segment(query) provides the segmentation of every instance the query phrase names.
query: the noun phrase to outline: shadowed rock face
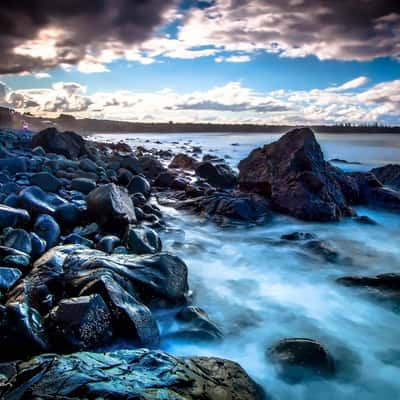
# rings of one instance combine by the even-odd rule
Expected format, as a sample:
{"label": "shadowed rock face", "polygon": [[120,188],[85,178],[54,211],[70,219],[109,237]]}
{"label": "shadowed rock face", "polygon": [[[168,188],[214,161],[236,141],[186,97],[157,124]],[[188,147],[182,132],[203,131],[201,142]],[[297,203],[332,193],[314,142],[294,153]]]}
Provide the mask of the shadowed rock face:
{"label": "shadowed rock face", "polygon": [[381,182],[385,185],[392,187],[393,189],[400,190],[400,165],[393,164],[389,164],[382,167],[375,168],[370,171],[379,179],[380,183]]}
{"label": "shadowed rock face", "polygon": [[323,221],[329,221],[338,220],[341,216],[354,215],[353,211],[349,206],[346,198],[357,198],[357,188],[350,178],[324,160],[323,154],[312,130],[308,128],[293,129],[275,142],[252,151],[247,158],[241,161],[239,165],[239,185],[242,190],[259,193],[271,198],[273,207],[278,210],[301,219]]}
{"label": "shadowed rock face", "polygon": [[54,153],[63,155],[69,158],[76,158],[86,153],[85,141],[81,136],[73,132],[60,132],[55,128],[48,128],[33,136],[31,144],[32,148],[41,147],[48,153]]}
{"label": "shadowed rock face", "polygon": [[39,356],[26,362],[21,362],[9,367],[7,371],[8,380],[0,389],[0,398],[7,400],[19,400],[37,398],[47,398],[63,400],[83,398],[132,399],[223,400],[260,400],[265,398],[261,390],[238,364],[223,359],[199,357],[183,358],[174,357],[160,351],[152,351],[144,350],[122,350],[103,354],[83,352],[65,356],[50,354]]}

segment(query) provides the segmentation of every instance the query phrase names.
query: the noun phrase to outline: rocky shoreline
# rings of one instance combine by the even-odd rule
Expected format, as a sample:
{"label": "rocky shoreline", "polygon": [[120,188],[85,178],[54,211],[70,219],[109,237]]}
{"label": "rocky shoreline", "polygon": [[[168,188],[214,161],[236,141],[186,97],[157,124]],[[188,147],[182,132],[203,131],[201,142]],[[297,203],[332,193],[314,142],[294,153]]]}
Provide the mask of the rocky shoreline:
{"label": "rocky shoreline", "polygon": [[[52,398],[123,398],[232,399],[261,399],[267,396],[237,364],[227,360],[199,357],[181,358],[171,356],[158,350],[162,338],[155,311],[168,310],[178,329],[168,335],[215,341],[223,339],[222,329],[212,322],[205,311],[193,305],[188,280],[189,267],[176,255],[163,251],[159,231],[167,227],[157,203],[187,210],[219,224],[257,224],[271,221],[277,212],[306,220],[328,222],[352,217],[359,223],[375,223],[366,217],[357,215],[353,206],[364,205],[397,211],[400,207],[399,166],[390,165],[364,173],[345,173],[325,160],[312,130],[304,128],[291,131],[276,142],[255,150],[239,164],[238,176],[223,160],[210,155],[202,156],[200,148],[192,148],[190,154],[148,150],[141,147],[132,149],[124,143],[100,143],[87,140],[72,132],[60,132],[50,128],[35,134],[0,130],[0,224],[2,231],[0,250],[0,337],[2,345],[0,356],[0,397],[5,399]],[[295,382],[310,378],[326,379],[336,375],[335,360],[321,344],[310,339],[286,338],[272,346],[266,353],[284,380]],[[395,274],[384,274],[376,277],[342,277],[337,283],[374,289],[397,298],[399,277]],[[297,242],[333,263],[338,255],[326,244],[302,232],[294,232],[281,240]],[[136,349],[112,351],[107,350],[122,340]]]}

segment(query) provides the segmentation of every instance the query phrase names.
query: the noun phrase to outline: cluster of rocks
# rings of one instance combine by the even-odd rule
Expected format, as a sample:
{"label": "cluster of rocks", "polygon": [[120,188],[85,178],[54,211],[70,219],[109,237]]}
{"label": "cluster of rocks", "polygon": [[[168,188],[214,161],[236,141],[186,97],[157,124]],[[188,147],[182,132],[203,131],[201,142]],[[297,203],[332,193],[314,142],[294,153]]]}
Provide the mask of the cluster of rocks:
{"label": "cluster of rocks", "polygon": [[[152,398],[162,396],[170,398],[215,398],[262,399],[261,391],[239,366],[229,361],[211,358],[178,359],[156,350],[113,351],[106,354],[73,352],[106,350],[122,340],[138,348],[157,349],[162,339],[155,311],[167,308],[176,328],[166,334],[193,340],[221,340],[222,332],[209,318],[205,311],[191,305],[187,266],[179,257],[164,251],[157,231],[165,226],[162,214],[151,198],[152,185],[166,170],[158,157],[140,150],[135,154],[124,144],[108,144],[91,142],[72,132],[61,132],[51,127],[33,136],[9,130],[0,131],[0,342],[0,398],[9,399],[41,397],[56,398]],[[56,352],[61,355],[40,355],[48,352]],[[120,374],[126,369],[126,377]]]}

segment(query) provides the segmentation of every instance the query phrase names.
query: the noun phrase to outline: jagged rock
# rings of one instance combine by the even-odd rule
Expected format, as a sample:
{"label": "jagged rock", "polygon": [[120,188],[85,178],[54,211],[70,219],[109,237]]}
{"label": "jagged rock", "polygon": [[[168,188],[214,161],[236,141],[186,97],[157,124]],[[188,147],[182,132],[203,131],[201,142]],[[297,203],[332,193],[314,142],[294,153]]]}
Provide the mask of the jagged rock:
{"label": "jagged rock", "polygon": [[33,174],[30,178],[30,182],[31,184],[39,187],[43,190],[49,192],[56,192],[62,187],[62,183],[61,180],[56,177],[52,174],[47,172],[41,172]]}
{"label": "jagged rock", "polygon": [[200,357],[178,358],[163,352],[142,349],[138,350],[121,350],[108,353],[93,353],[83,352],[62,356],[52,354],[40,356],[25,362],[20,362],[9,372],[11,376],[0,389],[0,395],[4,400],[41,398],[71,400],[79,398],[96,399],[152,399],[205,400],[256,400],[267,399],[260,387],[254,382],[238,364],[224,359]]}
{"label": "jagged rock", "polygon": [[312,233],[306,232],[301,232],[298,231],[283,235],[282,234],[281,239],[291,241],[302,241],[307,240],[316,239],[316,235]]}
{"label": "jagged rock", "polygon": [[7,227],[13,227],[22,226],[26,224],[30,221],[30,215],[26,210],[22,209],[17,209],[6,205],[0,204],[0,228],[1,230]]}
{"label": "jagged rock", "polygon": [[341,257],[338,251],[329,241],[319,240],[314,239],[309,241],[304,244],[305,248],[320,256],[327,261],[333,263],[337,261]]}
{"label": "jagged rock", "polygon": [[146,227],[134,228],[136,227],[131,226],[127,233],[125,242],[129,250],[136,254],[150,254],[155,253],[161,251],[162,245],[161,241],[157,233],[153,229]]}
{"label": "jagged rock", "polygon": [[380,183],[381,182],[385,185],[389,186],[397,190],[400,190],[400,165],[396,164],[389,164],[382,167],[375,168],[370,171],[379,179]]}
{"label": "jagged rock", "polygon": [[197,175],[204,179],[213,186],[217,188],[233,188],[236,184],[236,176],[232,170],[228,165],[224,164],[214,164],[210,162],[203,162],[198,164],[195,170]]}
{"label": "jagged rock", "polygon": [[132,201],[127,193],[124,189],[113,184],[106,184],[94,189],[87,197],[87,209],[90,216],[101,226],[112,233],[119,233],[124,232],[129,224],[137,222]]}
{"label": "jagged rock", "polygon": [[277,141],[252,151],[249,156],[239,163],[239,184],[241,189],[262,194],[271,198],[273,206],[280,211],[304,220],[329,221],[339,220],[341,216],[350,216],[355,214],[349,205],[354,203],[358,196],[358,188],[355,182],[348,176],[324,161],[323,154],[312,130],[308,128],[300,128],[288,132]]}
{"label": "jagged rock", "polygon": [[281,340],[268,349],[268,356],[275,365],[279,374],[285,379],[294,383],[300,382],[306,380],[322,378],[328,378],[334,375],[335,371],[335,361],[328,351],[318,342],[311,339],[295,338]]}
{"label": "jagged rock", "polygon": [[178,169],[176,168],[185,169],[194,169],[196,166],[198,162],[192,157],[183,153],[178,153],[173,159],[169,165],[169,168],[171,168]]}
{"label": "jagged rock", "polygon": [[0,305],[0,340],[1,346],[0,361],[5,361],[22,359],[30,356],[44,352],[48,349],[46,338],[43,325],[42,319],[37,311],[23,304],[14,303],[10,303],[5,306]]}
{"label": "jagged rock", "polygon": [[51,127],[41,131],[33,136],[31,143],[32,148],[40,146],[48,153],[52,153],[61,154],[68,158],[73,159],[85,154],[87,152],[84,139],[74,132],[60,132],[55,128]]}
{"label": "jagged rock", "polygon": [[354,286],[370,288],[378,289],[384,291],[389,291],[396,292],[400,294],[400,274],[394,273],[386,273],[373,276],[348,276],[337,279],[337,282],[349,286]]}
{"label": "jagged rock", "polygon": [[88,194],[93,190],[96,188],[96,183],[93,179],[83,178],[79,177],[81,178],[76,178],[72,179],[71,184],[71,188],[84,194]]}
{"label": "jagged rock", "polygon": [[46,242],[46,248],[49,249],[53,247],[58,243],[60,236],[61,231],[59,226],[52,216],[45,214],[43,214],[38,216],[35,222],[34,227],[34,232],[41,238]]}
{"label": "jagged rock", "polygon": [[149,197],[150,195],[151,189],[151,185],[144,177],[137,175],[132,177],[132,178],[127,186],[129,193],[133,194],[138,193],[142,193],[145,197]]}
{"label": "jagged rock", "polygon": [[29,233],[22,229],[14,229],[10,228],[5,232],[3,241],[5,246],[11,248],[15,249],[30,255],[32,251],[32,246],[31,237]]}
{"label": "jagged rock", "polygon": [[0,267],[0,291],[6,292],[18,281],[22,274],[21,274],[20,270],[19,270],[15,268],[8,268]]}
{"label": "jagged rock", "polygon": [[95,295],[72,298],[61,300],[56,307],[52,309],[46,318],[46,324],[48,333],[53,347],[58,350],[63,352],[92,349],[97,348],[106,344],[111,340],[113,334],[110,314],[109,309],[100,295],[96,294]]}

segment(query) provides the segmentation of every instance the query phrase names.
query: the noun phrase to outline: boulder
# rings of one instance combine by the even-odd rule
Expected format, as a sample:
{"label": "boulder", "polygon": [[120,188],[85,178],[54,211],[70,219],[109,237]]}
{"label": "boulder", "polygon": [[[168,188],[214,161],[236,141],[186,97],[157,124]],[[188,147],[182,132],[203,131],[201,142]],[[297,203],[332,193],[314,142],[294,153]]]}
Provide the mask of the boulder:
{"label": "boulder", "polygon": [[281,236],[281,239],[291,241],[300,241],[316,239],[316,235],[312,233],[299,231],[295,231]]}
{"label": "boulder", "polygon": [[41,238],[46,242],[46,248],[47,250],[53,247],[58,243],[60,236],[61,231],[59,226],[52,216],[44,214],[38,216],[35,222],[34,227],[34,232]]}
{"label": "boulder", "polygon": [[355,182],[348,176],[324,160],[323,154],[312,130],[308,128],[300,128],[288,132],[277,141],[252,151],[249,156],[239,163],[239,185],[242,190],[260,193],[271,198],[272,205],[278,210],[304,220],[327,221],[335,221],[344,216],[350,216],[355,214],[348,204],[356,200],[358,195],[358,188]]}
{"label": "boulder", "polygon": [[378,179],[381,182],[385,185],[394,188],[392,189],[400,190],[400,164],[389,164],[384,166],[372,169],[371,171]]}
{"label": "boulder", "polygon": [[197,165],[195,170],[197,175],[204,179],[213,186],[217,188],[233,188],[236,184],[236,175],[228,165],[224,164],[214,164],[210,162],[202,162]]}
{"label": "boulder", "polygon": [[146,156],[142,156],[138,159],[141,170],[146,177],[147,178],[151,180],[153,180],[161,173],[165,171],[165,168],[159,160],[159,159],[153,156],[149,155],[144,155]]}
{"label": "boulder", "polygon": [[305,380],[309,380],[325,378],[329,378],[335,374],[335,361],[328,351],[318,342],[312,339],[296,338],[290,338],[281,340],[268,349],[268,356],[277,369],[278,374],[286,380],[292,383],[297,383]]}
{"label": "boulder", "polygon": [[198,162],[192,157],[183,153],[178,153],[173,159],[169,165],[169,168],[180,169],[194,169],[196,166]]}
{"label": "boulder", "polygon": [[122,188],[113,184],[107,184],[98,187],[87,195],[87,209],[90,216],[102,227],[112,233],[119,233],[124,232],[129,224],[137,222],[132,201],[126,191]]}
{"label": "boulder", "polygon": [[151,189],[151,185],[144,177],[137,175],[132,177],[132,178],[127,186],[128,191],[132,194],[139,193],[143,194],[146,198],[150,196]]}
{"label": "boulder", "polygon": [[386,273],[373,276],[348,276],[337,279],[338,283],[348,286],[362,287],[376,289],[383,291],[388,291],[400,293],[400,274],[396,273]]}
{"label": "boulder", "polygon": [[126,237],[125,241],[127,246],[129,250],[135,254],[150,254],[155,253],[161,251],[162,245],[161,241],[157,233],[153,229],[146,227],[135,227],[131,226],[128,231]]}
{"label": "boulder", "polygon": [[96,294],[89,296],[85,296],[61,300],[56,307],[52,309],[46,318],[46,325],[52,346],[56,350],[64,352],[92,349],[106,345],[111,339],[113,334],[112,330],[111,317],[108,307],[100,295]]}
{"label": "boulder", "polygon": [[4,205],[0,204],[0,228],[1,230],[7,227],[14,227],[26,225],[30,220],[30,215],[26,210],[22,209],[18,209]]}
{"label": "boulder", "polygon": [[74,227],[82,223],[83,214],[84,214],[83,210],[79,206],[74,203],[68,203],[60,206],[56,208],[54,217],[62,227]]}
{"label": "boulder", "polygon": [[259,400],[267,398],[259,387],[238,364],[224,359],[201,357],[179,358],[160,351],[141,349],[139,350],[122,350],[105,353],[93,353],[83,352],[62,356],[54,354],[43,355],[24,362],[19,362],[10,373],[11,377],[0,387],[0,395],[4,400],[38,398],[72,400],[77,398],[96,399],[130,399],[223,400]]}
{"label": "boulder", "polygon": [[30,182],[31,184],[39,187],[43,190],[49,192],[56,192],[62,187],[62,183],[60,179],[56,177],[52,174],[48,172],[41,172],[33,174],[30,178]]}
{"label": "boulder", "polygon": [[32,148],[40,146],[48,153],[54,153],[63,155],[68,158],[73,159],[85,154],[87,152],[84,139],[79,135],[73,132],[59,132],[56,128],[52,127],[41,131],[33,136],[31,144]]}
{"label": "boulder", "polygon": [[72,190],[75,190],[80,192],[84,194],[88,194],[93,190],[96,188],[96,182],[93,180],[86,178],[73,178],[71,182],[71,186]]}

